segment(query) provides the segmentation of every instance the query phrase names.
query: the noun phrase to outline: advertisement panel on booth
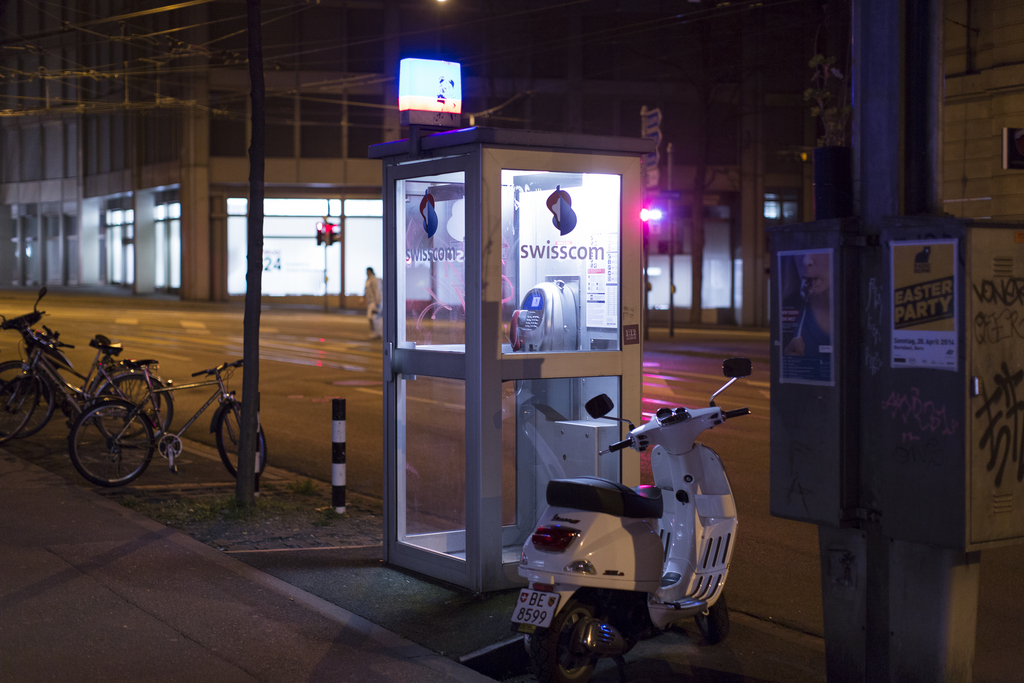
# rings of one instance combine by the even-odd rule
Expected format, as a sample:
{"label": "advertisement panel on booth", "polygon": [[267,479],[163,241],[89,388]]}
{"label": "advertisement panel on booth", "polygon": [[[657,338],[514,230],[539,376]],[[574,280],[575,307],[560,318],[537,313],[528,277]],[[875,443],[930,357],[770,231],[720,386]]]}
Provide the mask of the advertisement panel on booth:
{"label": "advertisement panel on booth", "polygon": [[615,350],[619,348],[620,301],[621,177],[613,174],[579,173],[503,169],[502,176],[503,281],[508,292],[503,298],[503,352],[546,352]]}

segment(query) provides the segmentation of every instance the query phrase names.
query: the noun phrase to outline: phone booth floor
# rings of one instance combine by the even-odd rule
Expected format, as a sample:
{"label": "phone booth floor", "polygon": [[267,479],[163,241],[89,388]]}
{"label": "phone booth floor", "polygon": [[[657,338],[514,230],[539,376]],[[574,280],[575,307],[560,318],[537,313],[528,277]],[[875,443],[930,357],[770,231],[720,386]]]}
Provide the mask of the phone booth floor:
{"label": "phone booth floor", "polygon": [[622,424],[618,420],[589,418],[583,404],[601,392],[610,395],[617,406],[611,415],[640,422],[643,294],[641,154],[653,151],[652,140],[471,128],[372,146],[369,156],[383,161],[384,231],[384,433],[385,481],[384,556],[388,563],[476,591],[500,590],[524,583],[517,571],[522,547],[544,506],[548,480],[592,474],[638,486],[639,454],[601,454],[602,449],[621,438]]}

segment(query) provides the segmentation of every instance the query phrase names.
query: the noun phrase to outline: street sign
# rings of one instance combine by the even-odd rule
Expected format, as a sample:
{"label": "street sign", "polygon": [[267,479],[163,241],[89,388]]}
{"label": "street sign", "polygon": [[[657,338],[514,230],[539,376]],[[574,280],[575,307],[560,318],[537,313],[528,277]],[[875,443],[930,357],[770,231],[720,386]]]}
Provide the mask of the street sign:
{"label": "street sign", "polygon": [[662,141],[662,133],[660,127],[662,119],[662,114],[659,108],[648,109],[645,105],[640,111],[642,137],[656,140],[656,149],[654,153],[643,156],[643,166],[645,179],[644,184],[645,188],[657,188],[660,183],[659,165],[660,161],[660,149]]}
{"label": "street sign", "polygon": [[649,131],[657,130],[660,138],[660,126],[662,119],[662,114],[659,108],[647,109],[644,107],[641,112],[643,132],[643,137],[654,137],[648,134]]}

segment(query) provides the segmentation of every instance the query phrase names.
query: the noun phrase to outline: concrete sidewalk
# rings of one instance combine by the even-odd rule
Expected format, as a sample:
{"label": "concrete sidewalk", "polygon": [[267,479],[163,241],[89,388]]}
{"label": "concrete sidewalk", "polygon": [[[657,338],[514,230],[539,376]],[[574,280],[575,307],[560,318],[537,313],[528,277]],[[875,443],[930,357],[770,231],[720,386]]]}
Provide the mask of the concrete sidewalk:
{"label": "concrete sidewalk", "polygon": [[[510,642],[508,595],[471,595],[391,569],[378,560],[379,550],[326,550],[228,555],[142,516],[76,483],[0,448],[0,681],[295,681],[491,681],[478,670],[511,683],[529,682],[522,642]],[[817,683],[823,680],[823,646],[821,639],[736,613],[728,643],[707,648],[693,632],[678,630],[639,644],[629,658],[628,680]],[[496,633],[494,646],[464,656],[464,644],[472,633]],[[619,681],[614,662],[600,660],[594,683]],[[398,636],[394,631],[407,632],[415,641]]]}
{"label": "concrete sidewalk", "polygon": [[[0,681],[328,681],[492,681],[455,660],[460,629],[484,630],[487,623],[507,624],[509,610],[500,597],[463,595],[342,550],[248,554],[243,561],[210,548],[0,448]],[[725,683],[818,683],[824,680],[824,645],[822,639],[743,612],[745,604],[733,604],[733,629],[726,643],[708,648],[690,629],[672,631],[640,644],[627,656],[627,681],[701,681]],[[1017,578],[1024,559],[1024,547],[1012,547],[985,552],[982,570],[975,683],[1024,681],[1018,645],[1024,619],[1024,590]],[[520,642],[469,658],[477,671],[497,671],[509,683],[533,680],[523,674]],[[593,683],[616,683],[619,679],[613,661],[600,660]],[[409,631],[419,644],[394,634]]]}
{"label": "concrete sidewalk", "polygon": [[77,681],[359,681],[476,682],[491,680],[445,657],[399,637],[347,611],[105,499],[0,449],[0,681],[72,680]]}

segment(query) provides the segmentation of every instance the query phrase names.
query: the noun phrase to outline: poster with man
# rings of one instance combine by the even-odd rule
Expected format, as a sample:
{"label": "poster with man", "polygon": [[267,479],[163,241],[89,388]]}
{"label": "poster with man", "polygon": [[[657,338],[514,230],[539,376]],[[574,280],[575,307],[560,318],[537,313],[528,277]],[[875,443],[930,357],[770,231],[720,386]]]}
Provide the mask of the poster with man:
{"label": "poster with man", "polygon": [[956,254],[957,239],[919,241],[894,241],[890,243],[892,295],[891,364],[892,368],[931,368],[957,371],[958,365]]}
{"label": "poster with man", "polygon": [[780,298],[780,339],[781,345],[780,382],[833,386],[835,382],[832,340],[834,336],[833,265],[833,249],[778,252]]}

